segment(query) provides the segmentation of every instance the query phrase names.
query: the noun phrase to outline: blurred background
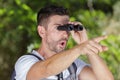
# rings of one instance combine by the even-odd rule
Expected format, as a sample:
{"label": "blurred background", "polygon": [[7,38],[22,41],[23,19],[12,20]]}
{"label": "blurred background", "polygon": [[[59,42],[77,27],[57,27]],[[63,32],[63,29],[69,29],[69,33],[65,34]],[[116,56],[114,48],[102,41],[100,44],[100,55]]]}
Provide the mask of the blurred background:
{"label": "blurred background", "polygon": [[[103,45],[107,45],[109,48],[109,50],[99,55],[104,59],[104,60],[113,74],[115,79],[116,80],[120,80],[120,31],[120,0],[0,0],[0,80],[10,80],[11,71],[13,70],[16,60],[22,55],[26,54],[32,50],[34,48],[38,48],[41,41],[37,33],[36,27],[37,29],[36,20],[36,15],[39,9],[44,6],[53,4],[56,5],[61,5],[69,9],[70,13],[70,17],[71,21],[80,21],[85,27],[87,29],[89,38],[92,38],[103,35],[108,35],[107,39],[101,42]],[[72,48],[75,44],[71,37],[67,45],[67,49]],[[81,56],[80,58],[81,58],[86,61],[87,61],[85,56]]]}

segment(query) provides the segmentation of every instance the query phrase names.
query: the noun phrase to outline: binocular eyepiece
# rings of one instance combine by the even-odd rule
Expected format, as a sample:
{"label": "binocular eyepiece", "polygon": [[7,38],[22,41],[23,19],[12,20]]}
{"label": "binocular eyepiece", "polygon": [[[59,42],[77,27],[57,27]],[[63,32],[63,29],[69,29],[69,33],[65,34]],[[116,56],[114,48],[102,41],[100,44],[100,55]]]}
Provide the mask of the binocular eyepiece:
{"label": "binocular eyepiece", "polygon": [[83,26],[82,25],[78,25],[68,24],[64,24],[66,25],[58,26],[57,28],[58,30],[63,31],[73,31],[71,30],[78,31],[82,31],[83,30]]}

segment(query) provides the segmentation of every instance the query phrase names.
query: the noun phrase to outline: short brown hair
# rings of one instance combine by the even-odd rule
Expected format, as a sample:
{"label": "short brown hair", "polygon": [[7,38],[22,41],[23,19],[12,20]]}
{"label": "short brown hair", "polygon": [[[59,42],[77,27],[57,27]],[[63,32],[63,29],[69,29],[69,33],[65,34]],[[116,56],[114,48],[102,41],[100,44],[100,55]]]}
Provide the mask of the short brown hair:
{"label": "short brown hair", "polygon": [[67,9],[68,8],[65,8],[61,6],[60,6],[50,5],[52,6],[48,6],[41,9],[40,10],[37,15],[37,23],[38,25],[42,25],[46,24],[49,17],[53,15],[69,15],[69,13]]}

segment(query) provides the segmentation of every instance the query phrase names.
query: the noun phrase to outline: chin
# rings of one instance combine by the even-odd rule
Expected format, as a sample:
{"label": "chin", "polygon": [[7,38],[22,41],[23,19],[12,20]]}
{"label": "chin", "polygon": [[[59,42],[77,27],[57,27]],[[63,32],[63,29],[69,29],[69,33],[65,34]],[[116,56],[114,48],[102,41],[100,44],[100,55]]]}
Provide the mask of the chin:
{"label": "chin", "polygon": [[66,49],[59,49],[58,51],[57,49],[57,53],[64,51]]}

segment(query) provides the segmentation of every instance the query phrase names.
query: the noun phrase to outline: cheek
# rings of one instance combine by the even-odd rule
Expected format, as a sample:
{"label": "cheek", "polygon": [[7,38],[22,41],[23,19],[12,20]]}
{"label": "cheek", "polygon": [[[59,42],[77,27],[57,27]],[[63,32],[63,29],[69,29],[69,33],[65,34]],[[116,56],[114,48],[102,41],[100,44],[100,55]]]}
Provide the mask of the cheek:
{"label": "cheek", "polygon": [[54,41],[58,41],[60,37],[59,38],[59,34],[55,33],[53,33],[52,32],[51,37]]}
{"label": "cheek", "polygon": [[50,31],[48,34],[49,39],[51,39],[57,41],[60,39],[60,35],[59,31],[53,30],[54,31]]}
{"label": "cheek", "polygon": [[52,43],[56,41],[56,39],[52,36],[56,36],[50,33],[46,35],[46,42],[48,43]]}

